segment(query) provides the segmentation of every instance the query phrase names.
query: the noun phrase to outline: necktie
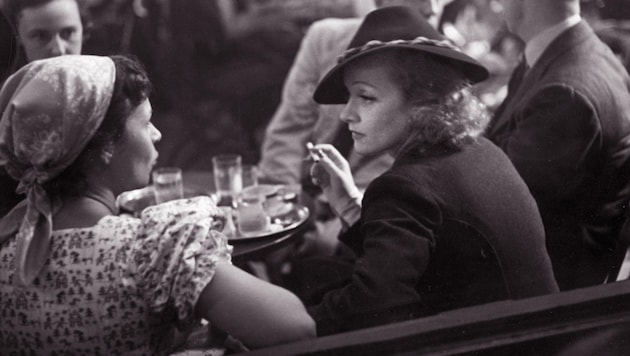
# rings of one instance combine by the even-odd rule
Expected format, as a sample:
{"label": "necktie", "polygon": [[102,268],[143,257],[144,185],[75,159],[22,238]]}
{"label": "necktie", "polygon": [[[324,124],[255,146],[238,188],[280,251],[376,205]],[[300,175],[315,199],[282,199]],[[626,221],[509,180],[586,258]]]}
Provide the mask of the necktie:
{"label": "necktie", "polygon": [[506,97],[501,104],[497,109],[494,114],[494,118],[491,122],[490,126],[494,126],[496,119],[501,116],[507,105],[513,98],[513,97],[518,90],[521,85],[524,78],[529,70],[529,66],[526,61],[524,55],[521,60],[517,66],[516,66],[508,83],[508,91]]}
{"label": "necktie", "polygon": [[515,69],[510,80],[508,84],[508,98],[511,94],[513,95],[517,91],[521,84],[524,78],[529,70],[529,66],[526,61],[524,57],[523,57],[520,62]]}

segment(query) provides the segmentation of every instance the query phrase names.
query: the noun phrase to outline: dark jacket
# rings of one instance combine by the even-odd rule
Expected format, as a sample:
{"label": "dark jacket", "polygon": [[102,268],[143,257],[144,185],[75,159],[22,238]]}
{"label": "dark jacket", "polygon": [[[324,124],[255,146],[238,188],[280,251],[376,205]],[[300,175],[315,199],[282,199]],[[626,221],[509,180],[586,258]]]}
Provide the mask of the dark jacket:
{"label": "dark jacket", "polygon": [[606,276],[611,253],[615,246],[627,204],[630,186],[630,81],[625,70],[606,45],[601,42],[586,23],[582,22],[563,33],[551,43],[526,76],[518,88],[510,87],[508,96],[493,118],[487,136],[506,152],[529,187],[538,204],[546,231],[547,245],[560,289],[569,289],[602,283]]}
{"label": "dark jacket", "polygon": [[503,299],[529,297],[558,291],[545,247],[543,226],[535,203],[526,186],[504,153],[486,139],[480,139],[479,143],[467,145],[462,150],[438,149],[424,157],[404,156],[396,160],[393,167],[369,185],[364,196],[360,220],[342,236],[341,240],[353,250],[357,257],[351,279],[345,286],[327,293],[320,304],[308,309],[317,323],[319,335],[331,333],[431,314],[445,310]]}

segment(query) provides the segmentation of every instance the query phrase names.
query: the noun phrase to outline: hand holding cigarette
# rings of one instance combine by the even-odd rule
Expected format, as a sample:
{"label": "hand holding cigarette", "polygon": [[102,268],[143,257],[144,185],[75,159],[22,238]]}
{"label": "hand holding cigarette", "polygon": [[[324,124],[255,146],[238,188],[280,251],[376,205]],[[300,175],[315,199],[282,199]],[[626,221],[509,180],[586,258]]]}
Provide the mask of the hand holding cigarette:
{"label": "hand holding cigarette", "polygon": [[326,172],[325,168],[318,164],[321,160],[322,152],[318,149],[310,142],[306,143],[306,147],[309,152],[309,154],[307,158],[313,161],[310,171],[311,177],[311,181],[316,185],[322,188],[326,188],[330,183],[330,176],[328,172]]}
{"label": "hand holding cigarette", "polygon": [[348,162],[334,146],[329,144],[317,144],[317,145],[308,142],[306,146],[309,152],[309,159],[313,161],[310,171],[312,182],[320,187],[327,198],[329,204],[337,216],[349,226],[358,220],[360,215],[362,195],[355,184],[350,167]]}

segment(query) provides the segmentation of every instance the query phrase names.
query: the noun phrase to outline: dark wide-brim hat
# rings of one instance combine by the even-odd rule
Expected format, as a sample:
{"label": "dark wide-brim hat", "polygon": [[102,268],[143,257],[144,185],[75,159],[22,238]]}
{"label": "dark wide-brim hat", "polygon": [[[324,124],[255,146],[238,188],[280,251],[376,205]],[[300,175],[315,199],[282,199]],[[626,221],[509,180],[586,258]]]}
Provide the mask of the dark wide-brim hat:
{"label": "dark wide-brim hat", "polygon": [[394,49],[410,49],[434,56],[440,60],[450,64],[461,71],[462,75],[473,84],[487,79],[489,74],[487,69],[476,60],[462,52],[431,26],[419,12],[404,6],[392,6],[378,9],[371,12],[366,16],[349,45],[347,50],[340,57],[336,66],[331,69],[318,84],[313,97],[316,102],[322,104],[344,104],[347,100],[348,93],[343,82],[343,69],[348,63],[372,53]]}

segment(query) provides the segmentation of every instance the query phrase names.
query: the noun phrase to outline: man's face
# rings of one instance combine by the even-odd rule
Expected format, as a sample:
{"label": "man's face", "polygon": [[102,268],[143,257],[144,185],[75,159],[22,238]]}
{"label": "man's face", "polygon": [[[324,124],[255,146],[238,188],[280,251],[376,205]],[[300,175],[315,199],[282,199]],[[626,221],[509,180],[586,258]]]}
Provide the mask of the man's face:
{"label": "man's face", "polygon": [[27,7],[22,10],[18,22],[18,30],[20,42],[24,48],[28,63],[35,60],[70,54],[80,54],[82,49],[83,31],[78,5],[75,0],[54,0],[39,6]]}

